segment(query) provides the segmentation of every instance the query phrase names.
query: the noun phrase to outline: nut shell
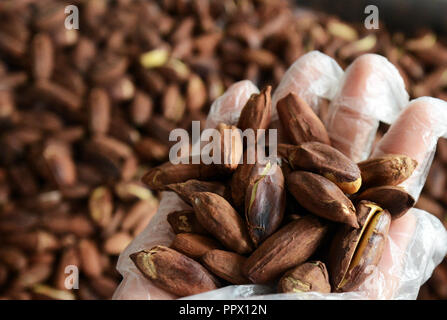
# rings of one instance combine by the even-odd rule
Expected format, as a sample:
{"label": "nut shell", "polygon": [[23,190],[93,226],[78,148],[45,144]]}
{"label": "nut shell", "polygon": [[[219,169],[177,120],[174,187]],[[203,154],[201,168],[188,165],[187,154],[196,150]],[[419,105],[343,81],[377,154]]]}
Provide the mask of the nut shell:
{"label": "nut shell", "polygon": [[143,274],[147,278],[160,288],[165,290],[180,297],[192,295],[216,289],[220,286],[216,278],[209,273],[206,269],[197,262],[190,258],[172,249],[162,246],[156,246],[149,250],[144,250],[131,254],[130,257],[137,267]]}
{"label": "nut shell", "polygon": [[355,200],[367,200],[372,201],[378,204],[383,208],[388,210],[392,217],[392,219],[396,219],[404,215],[409,209],[413,207],[415,203],[415,199],[402,188],[397,186],[382,186],[378,187],[374,187],[366,190],[355,196]]}
{"label": "nut shell", "polygon": [[198,192],[193,194],[193,206],[197,219],[201,225],[217,239],[227,248],[241,254],[245,254],[252,251],[252,246],[244,221],[228,202],[222,197],[216,194],[208,192]]}
{"label": "nut shell", "polygon": [[281,278],[278,285],[278,292],[286,293],[301,292],[308,292],[313,291],[323,293],[331,293],[331,287],[329,283],[329,276],[325,264],[320,261],[312,261],[300,265],[286,272]]}
{"label": "nut shell", "polygon": [[341,152],[331,146],[318,142],[308,142],[292,148],[288,149],[288,159],[291,166],[296,169],[313,172],[321,175],[333,182],[345,193],[350,194],[356,193],[360,188],[362,181],[360,170],[358,166]]}
{"label": "nut shell", "polygon": [[195,179],[191,179],[183,182],[167,185],[166,188],[175,192],[179,195],[179,197],[187,203],[190,204],[193,202],[191,197],[194,192],[212,192],[224,196],[225,190],[225,186],[218,182],[214,182],[200,181]]}
{"label": "nut shell", "polygon": [[317,250],[328,230],[328,226],[316,217],[309,215],[291,222],[266,239],[251,255],[247,260],[243,267],[244,274],[254,283],[268,283],[276,279],[285,271],[304,262]]}
{"label": "nut shell", "polygon": [[338,186],[329,180],[319,175],[304,171],[295,171],[287,176],[287,185],[288,189],[299,203],[305,208],[314,214],[327,219],[337,222],[345,223],[353,227],[358,228],[358,224],[354,205],[345,195]]}
{"label": "nut shell", "polygon": [[289,93],[288,95],[278,101],[277,108],[279,118],[289,138],[293,143],[298,144],[305,142],[316,141],[330,145],[330,139],[325,127],[321,121],[308,104],[294,93]]}
{"label": "nut shell", "polygon": [[403,155],[384,155],[384,156],[363,161],[358,163],[361,173],[363,185],[367,187],[384,186],[386,185],[391,186],[395,186],[403,182],[411,176],[418,164],[416,160],[414,160],[407,156]]}
{"label": "nut shell", "polygon": [[265,166],[261,165],[256,165],[252,172],[251,183],[247,189],[246,196],[245,213],[247,226],[250,237],[253,243],[257,246],[267,237],[277,230],[283,219],[285,206],[285,200],[284,177],[281,168],[276,164],[272,164],[269,161]]}
{"label": "nut shell", "polygon": [[389,212],[380,208],[377,204],[369,201],[361,201],[357,206],[358,219],[361,227],[357,229],[347,226],[343,226],[337,233],[333,240],[330,253],[329,262],[332,286],[335,291],[353,291],[371,274],[373,270],[372,266],[376,266],[380,260],[386,241],[391,220]]}
{"label": "nut shell", "polygon": [[244,284],[248,284],[249,280],[244,276],[242,270],[242,266],[245,262],[247,258],[233,252],[225,251],[215,249],[217,250],[210,250],[202,257],[202,261],[206,268],[219,277],[233,284],[239,285]]}
{"label": "nut shell", "polygon": [[171,248],[179,252],[184,254],[189,257],[195,259],[202,257],[205,253],[211,250],[216,249],[221,247],[218,242],[211,238],[202,235],[190,233],[181,233],[176,235],[171,245]]}

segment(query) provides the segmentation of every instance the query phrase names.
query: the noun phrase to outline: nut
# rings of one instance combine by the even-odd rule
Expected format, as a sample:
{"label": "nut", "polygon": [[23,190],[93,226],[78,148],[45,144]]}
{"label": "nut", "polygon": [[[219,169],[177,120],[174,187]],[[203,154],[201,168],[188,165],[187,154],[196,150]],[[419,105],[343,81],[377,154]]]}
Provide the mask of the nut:
{"label": "nut", "polygon": [[214,274],[223,279],[233,284],[239,285],[242,284],[248,284],[249,280],[243,275],[242,270],[242,265],[245,263],[246,259],[245,257],[232,252],[220,250],[211,250],[202,256],[202,261],[206,267],[208,269]]}
{"label": "nut", "polygon": [[252,251],[252,246],[244,222],[240,216],[226,200],[219,195],[208,192],[199,192],[193,194],[193,206],[197,219],[202,226],[222,243],[227,248],[241,254],[245,254]]}
{"label": "nut", "polygon": [[266,165],[257,165],[253,168],[250,181],[252,181],[247,189],[246,195],[245,214],[248,231],[251,239],[256,247],[266,238],[276,231],[282,221],[284,213],[285,205],[284,177],[281,168],[275,163],[268,162]]}
{"label": "nut", "polygon": [[243,267],[244,274],[254,283],[269,283],[277,278],[285,271],[304,262],[317,250],[329,228],[322,221],[310,215],[291,222],[266,239],[250,256],[245,263]]}
{"label": "nut", "polygon": [[209,180],[216,177],[218,174],[214,165],[195,164],[190,162],[187,164],[172,164],[171,162],[167,162],[157,167],[151,169],[143,176],[142,181],[153,190],[164,190],[167,185],[178,183],[193,179],[205,180]]}
{"label": "nut", "polygon": [[185,182],[167,185],[166,188],[175,192],[188,204],[192,204],[192,194],[195,192],[212,192],[224,197],[225,191],[225,187],[223,184],[216,182],[208,182],[192,179]]}
{"label": "nut", "polygon": [[378,204],[383,208],[387,209],[391,215],[393,220],[398,218],[405,214],[409,209],[413,207],[415,203],[415,199],[409,194],[401,187],[395,186],[381,186],[368,189],[355,196],[355,200],[359,201],[362,200],[367,200],[372,201]]}
{"label": "nut", "polygon": [[218,242],[211,238],[202,235],[190,233],[181,233],[176,235],[170,247],[181,253],[182,253],[191,258],[196,259],[201,257],[210,250],[217,249],[221,247]]}
{"label": "nut", "polygon": [[221,164],[218,166],[225,172],[232,172],[236,170],[238,166],[242,156],[243,152],[243,145],[241,131],[237,127],[229,125],[223,123],[219,123],[216,128],[219,131],[221,139],[220,147],[221,157],[220,156]]}
{"label": "nut", "polygon": [[162,246],[156,246],[149,250],[144,250],[131,254],[130,257],[134,263],[144,276],[149,279],[157,286],[175,295],[182,297],[196,294],[216,289],[219,287],[218,281],[203,267],[199,263],[184,255],[172,249]]}
{"label": "nut", "polygon": [[208,233],[202,226],[198,221],[193,210],[181,210],[179,211],[175,211],[168,214],[167,219],[173,230],[175,234],[184,233],[194,233],[207,235]]}
{"label": "nut", "polygon": [[362,180],[359,167],[341,152],[331,146],[318,142],[310,142],[295,146],[290,146],[287,151],[289,164],[295,169],[310,171],[321,175],[333,182],[345,193],[349,194],[353,194],[357,192],[362,184]]}
{"label": "nut", "polygon": [[288,95],[278,101],[277,106],[278,115],[285,130],[290,140],[295,144],[299,144],[301,143],[315,141],[330,145],[330,140],[325,127],[321,121],[308,104],[294,93],[289,93]]}
{"label": "nut", "polygon": [[305,208],[316,215],[330,220],[347,224],[358,229],[358,224],[354,205],[334,183],[327,179],[319,175],[313,173],[302,171],[293,171],[287,178],[287,183],[288,189],[299,203]]}
{"label": "nut", "polygon": [[301,292],[308,292],[313,291],[323,293],[331,293],[331,287],[329,283],[329,276],[325,264],[320,261],[312,261],[300,265],[286,272],[280,280],[278,286],[278,292],[286,293]]}
{"label": "nut", "polygon": [[418,165],[417,161],[410,158],[404,155],[384,155],[384,156],[363,161],[357,164],[360,169],[364,187],[386,186],[384,185],[395,186],[401,183],[410,177],[413,172]]}
{"label": "nut", "polygon": [[245,201],[246,191],[248,187],[252,181],[250,179],[255,177],[250,175],[255,165],[254,163],[248,163],[247,158],[247,150],[244,156],[244,160],[242,164],[240,164],[234,173],[231,180],[231,195],[232,201],[237,209],[244,209],[244,205]]}
{"label": "nut", "polygon": [[373,202],[367,201],[361,201],[357,206],[358,217],[360,228],[356,229],[348,226],[343,226],[338,232],[334,238],[330,252],[329,263],[331,277],[334,290],[339,291],[351,291],[356,289],[366,278],[373,270],[372,266],[376,266],[379,262],[385,245],[386,239],[391,221],[391,217],[388,211],[383,209]]}
{"label": "nut", "polygon": [[244,107],[241,112],[237,127],[243,131],[250,128],[255,130],[262,129],[267,129],[270,123],[271,117],[271,86],[267,86],[258,94],[253,94],[249,99]]}

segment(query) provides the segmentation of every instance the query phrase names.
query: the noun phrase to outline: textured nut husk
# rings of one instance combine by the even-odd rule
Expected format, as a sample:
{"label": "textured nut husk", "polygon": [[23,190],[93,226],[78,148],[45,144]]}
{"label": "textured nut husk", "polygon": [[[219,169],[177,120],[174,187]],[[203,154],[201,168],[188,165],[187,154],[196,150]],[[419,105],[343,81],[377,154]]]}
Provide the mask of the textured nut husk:
{"label": "textured nut husk", "polygon": [[256,247],[269,236],[277,230],[283,219],[285,207],[286,196],[284,186],[284,177],[281,168],[276,164],[269,162],[265,165],[256,165],[251,174],[255,176],[250,178],[251,182],[246,192],[245,209],[245,214],[248,232],[252,241]]}
{"label": "textured nut husk", "polygon": [[299,203],[301,205],[308,210],[318,216],[337,222],[345,223],[355,228],[359,227],[357,220],[355,208],[351,201],[345,195],[338,186],[329,180],[319,175],[313,173],[302,171],[293,171],[287,178],[287,185],[288,189]]}
{"label": "textured nut husk", "polygon": [[244,156],[243,163],[238,166],[232,177],[231,182],[231,195],[232,201],[236,208],[240,210],[244,209],[246,191],[248,187],[252,181],[249,179],[254,178],[251,173],[256,163],[249,163],[247,160],[247,150]]}
{"label": "textured nut husk", "polygon": [[173,230],[175,234],[184,233],[208,234],[208,233],[198,221],[193,210],[182,210],[180,211],[175,211],[168,214],[167,219]]}
{"label": "textured nut husk", "polygon": [[367,187],[384,186],[386,185],[391,186],[395,186],[401,183],[410,177],[417,166],[418,162],[405,155],[395,155],[391,154],[380,157],[366,160],[358,163],[361,173],[363,185]]}
{"label": "textured nut husk", "polygon": [[226,251],[215,249],[216,250],[211,250],[202,256],[202,261],[206,268],[219,277],[233,284],[239,285],[243,284],[247,284],[250,282],[243,274],[242,270],[242,266],[245,262],[247,258],[233,252]]}
{"label": "textured nut husk", "polygon": [[329,276],[325,264],[320,261],[312,261],[300,265],[286,272],[281,278],[278,284],[278,292],[283,293],[306,292],[315,291],[313,292],[327,293],[331,293],[331,287],[329,281]]}
{"label": "textured nut husk", "polygon": [[252,251],[252,245],[243,220],[230,204],[221,196],[208,192],[199,192],[192,195],[194,196],[193,206],[197,219],[201,225],[217,239],[227,248],[241,254],[245,254]]}
{"label": "textured nut husk", "polygon": [[188,81],[186,92],[186,108],[192,112],[200,110],[203,107],[207,100],[207,88],[205,84],[199,76],[192,74]]}
{"label": "textured nut husk", "polygon": [[185,182],[167,185],[166,188],[175,192],[188,204],[192,204],[192,194],[195,192],[210,192],[215,193],[223,197],[225,192],[225,187],[222,183],[216,182],[209,182],[192,179]]}
{"label": "textured nut husk", "polygon": [[119,255],[129,244],[133,239],[133,238],[128,232],[122,231],[114,234],[104,240],[103,248],[104,252],[105,252],[110,255]]}
{"label": "textured nut husk", "polygon": [[393,220],[398,218],[404,215],[407,211],[413,207],[415,203],[415,199],[402,188],[397,186],[381,186],[367,189],[358,195],[356,195],[355,200],[367,200],[372,201],[378,204],[383,208],[388,210]]}
{"label": "textured nut husk", "polygon": [[201,257],[207,252],[211,250],[220,248],[221,247],[217,241],[208,237],[202,235],[189,233],[181,233],[176,235],[170,247],[187,256],[191,258],[196,259]]}
{"label": "textured nut husk", "polygon": [[289,138],[293,143],[298,144],[306,142],[316,141],[330,145],[330,140],[326,129],[321,121],[308,104],[294,93],[290,93],[286,96],[277,102],[277,109],[279,118]]}
{"label": "textured nut husk", "polygon": [[32,73],[35,79],[44,80],[50,79],[53,73],[54,65],[55,62],[54,57],[54,49],[53,44],[51,38],[48,34],[40,33],[36,34],[32,41],[32,57],[31,61],[32,69]]}
{"label": "textured nut husk", "polygon": [[221,154],[220,156],[221,164],[218,165],[219,168],[225,172],[232,172],[236,170],[238,166],[242,156],[243,152],[242,131],[235,126],[223,123],[219,123],[216,128],[219,132],[221,138],[220,145],[220,150]]}
{"label": "textured nut husk", "polygon": [[304,262],[317,250],[328,230],[328,226],[323,222],[314,216],[309,215],[291,222],[266,239],[250,256],[245,263],[243,267],[244,274],[254,283],[268,283],[276,279],[285,271]]}
{"label": "textured nut husk", "polygon": [[172,249],[162,246],[156,246],[149,250],[144,250],[131,254],[130,257],[139,270],[158,287],[178,296],[182,297],[196,294],[216,289],[219,287],[219,282],[202,266],[197,262],[190,258]]}
{"label": "textured nut husk", "polygon": [[290,165],[295,169],[310,171],[321,175],[333,182],[345,193],[352,194],[357,192],[362,184],[362,180],[359,167],[352,161],[342,153],[329,145],[318,142],[308,142],[295,147],[290,148],[288,151],[288,160]]}
{"label": "textured nut husk", "polygon": [[157,190],[164,190],[167,185],[177,183],[184,182],[191,179],[208,180],[217,177],[219,174],[214,165],[196,164],[191,163],[185,164],[177,164],[177,165],[167,162],[159,166],[151,169],[142,177],[142,182],[146,184],[150,189]]}
{"label": "textured nut husk", "polygon": [[76,166],[72,157],[69,146],[63,143],[57,142],[51,142],[46,145],[43,150],[42,155],[46,165],[46,167],[49,171],[49,175],[58,185],[63,186],[71,186],[76,182],[77,178]]}
{"label": "textured nut husk", "polygon": [[289,153],[297,146],[293,145],[284,143],[279,143],[277,147],[278,155],[287,161],[288,161]]}
{"label": "textured nut husk", "polygon": [[98,249],[95,243],[88,239],[82,239],[78,245],[79,256],[82,270],[87,276],[91,277],[95,277],[100,276],[103,270],[100,258],[100,254]]}
{"label": "textured nut husk", "polygon": [[371,266],[376,266],[380,260],[385,245],[388,232],[391,221],[391,217],[388,211],[381,208],[375,203],[368,201],[361,201],[357,206],[358,219],[361,227],[357,229],[348,226],[344,226],[338,231],[333,240],[330,252],[329,261],[329,268],[333,289],[337,291],[351,291],[356,289],[366,278],[373,271]]}
{"label": "textured nut husk", "polygon": [[243,131],[249,128],[256,130],[259,129],[267,129],[270,123],[271,117],[271,92],[272,86],[267,86],[258,94],[252,94],[242,110],[240,116],[237,127]]}
{"label": "textured nut husk", "polygon": [[113,201],[112,194],[107,187],[97,187],[92,193],[89,199],[89,207],[90,215],[93,221],[100,226],[106,226],[110,221],[113,209]]}
{"label": "textured nut husk", "polygon": [[89,127],[92,132],[96,134],[104,134],[108,131],[110,124],[110,118],[111,112],[110,100],[106,90],[101,88],[95,88],[91,90],[88,98],[89,116]]}

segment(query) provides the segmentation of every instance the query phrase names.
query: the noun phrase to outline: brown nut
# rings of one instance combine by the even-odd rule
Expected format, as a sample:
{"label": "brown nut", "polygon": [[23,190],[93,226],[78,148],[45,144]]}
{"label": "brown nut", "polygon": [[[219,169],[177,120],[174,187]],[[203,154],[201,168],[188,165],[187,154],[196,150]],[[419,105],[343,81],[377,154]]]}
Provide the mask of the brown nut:
{"label": "brown nut", "polygon": [[173,230],[175,234],[184,233],[208,234],[208,233],[202,226],[198,221],[193,210],[182,210],[178,211],[175,211],[168,214],[167,219]]}
{"label": "brown nut", "polygon": [[89,200],[89,207],[90,215],[93,221],[100,226],[106,226],[109,222],[111,218],[113,211],[113,199],[111,191],[106,187],[97,187],[91,194]]}
{"label": "brown nut", "polygon": [[305,292],[309,292],[313,291],[323,293],[331,293],[331,288],[328,273],[325,264],[320,261],[314,261],[302,264],[290,270],[283,275],[278,284],[278,292],[283,293]]}
{"label": "brown nut", "polygon": [[267,86],[258,94],[252,94],[242,110],[240,116],[237,127],[243,131],[250,128],[255,130],[262,129],[267,129],[270,123],[271,117],[271,86]]}
{"label": "brown nut", "polygon": [[217,249],[221,247],[217,241],[208,237],[202,235],[190,233],[181,233],[176,235],[170,247],[187,256],[191,258],[196,259],[201,257],[210,250]]}
{"label": "brown nut", "polygon": [[234,126],[223,123],[219,123],[216,128],[219,131],[221,139],[220,146],[220,156],[221,164],[218,165],[219,168],[225,172],[232,172],[236,170],[238,166],[242,156],[243,152],[243,147],[242,134],[241,130]]}
{"label": "brown nut", "polygon": [[254,160],[253,163],[249,163],[248,158],[248,151],[250,150],[250,146],[246,152],[245,152],[242,165],[241,163],[232,176],[231,183],[231,195],[232,201],[235,206],[238,210],[244,210],[244,207],[246,191],[248,187],[252,181],[250,179],[255,178],[251,174],[252,170],[255,165]]}
{"label": "brown nut", "polygon": [[302,171],[294,171],[287,178],[288,189],[299,203],[305,208],[316,215],[330,220],[347,224],[358,229],[358,224],[354,205],[334,183],[323,177],[313,173]]}
{"label": "brown nut", "polygon": [[327,232],[328,228],[326,224],[314,216],[309,215],[291,222],[266,239],[250,256],[245,263],[243,267],[244,274],[254,283],[268,283],[276,279],[285,271],[306,261],[318,248]]}
{"label": "brown nut", "polygon": [[386,155],[376,158],[366,160],[358,163],[361,173],[363,185],[367,187],[382,186],[388,185],[389,186],[395,186],[401,183],[410,177],[413,172],[418,165],[417,161],[410,158],[404,155],[397,155],[389,154],[391,155]]}
{"label": "brown nut", "polygon": [[202,266],[197,262],[190,258],[172,249],[162,246],[156,246],[149,250],[144,250],[131,254],[130,257],[139,270],[158,287],[180,297],[192,295],[216,289],[219,287],[219,282]]}
{"label": "brown nut", "polygon": [[215,249],[209,251],[202,256],[202,261],[206,268],[219,277],[233,284],[239,285],[242,284],[247,284],[250,282],[243,274],[242,270],[242,266],[245,262],[247,258],[236,253],[227,251],[219,250]]}
{"label": "brown nut", "polygon": [[308,104],[294,93],[290,93],[286,96],[277,102],[277,107],[278,115],[287,134],[291,141],[296,144],[313,141],[317,141],[325,144],[330,145],[330,140],[326,129],[321,121]]}
{"label": "brown nut", "polygon": [[391,221],[391,217],[388,211],[381,208],[375,203],[368,201],[361,201],[357,206],[358,217],[361,228],[355,229],[348,226],[343,226],[334,237],[330,253],[329,264],[332,283],[334,290],[339,291],[353,291],[371,274],[373,270],[372,266],[376,266],[379,262],[385,245],[388,232]]}
{"label": "brown nut", "polygon": [[195,192],[210,192],[215,193],[221,196],[224,196],[225,190],[225,186],[218,182],[209,182],[192,179],[185,182],[178,183],[167,185],[166,188],[175,192],[187,203],[190,204],[192,203],[192,194]]}
{"label": "brown nut", "polygon": [[355,200],[367,200],[372,201],[378,204],[383,208],[388,210],[393,220],[398,218],[405,214],[409,209],[413,207],[415,203],[415,199],[402,188],[397,186],[381,186],[368,189],[362,192],[358,195],[356,195]]}
{"label": "brown nut", "polygon": [[284,177],[281,168],[275,163],[269,162],[265,165],[256,165],[252,172],[251,183],[247,189],[245,205],[245,215],[249,234],[252,241],[256,247],[276,230],[281,223],[284,215],[285,203]]}
{"label": "brown nut", "polygon": [[360,188],[362,181],[360,171],[358,166],[342,153],[336,149],[328,145],[318,142],[308,142],[292,148],[288,149],[288,160],[290,165],[295,169],[310,171],[321,175],[333,182],[345,193],[350,194],[356,193]]}
{"label": "brown nut", "polygon": [[197,219],[202,226],[223,244],[227,248],[241,254],[245,254],[252,251],[252,245],[243,220],[230,204],[222,197],[216,194],[208,192],[198,192],[193,194],[193,206]]}
{"label": "brown nut", "polygon": [[210,180],[218,175],[218,174],[214,165],[196,164],[192,163],[190,158],[189,164],[172,164],[171,162],[167,162],[161,165],[151,169],[142,177],[142,182],[146,184],[150,189],[157,190],[164,190],[167,185],[183,182],[191,179]]}

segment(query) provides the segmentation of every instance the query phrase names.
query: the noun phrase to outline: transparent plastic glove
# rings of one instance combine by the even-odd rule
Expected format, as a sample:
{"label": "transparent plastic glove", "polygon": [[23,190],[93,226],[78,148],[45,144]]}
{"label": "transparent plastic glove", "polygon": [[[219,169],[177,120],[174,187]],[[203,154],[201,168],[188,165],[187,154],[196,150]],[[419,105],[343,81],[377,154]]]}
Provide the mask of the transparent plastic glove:
{"label": "transparent plastic glove", "polygon": [[[385,250],[378,266],[373,268],[370,275],[356,292],[323,294],[313,293],[275,294],[275,288],[258,285],[231,286],[185,298],[186,299],[338,299],[416,299],[420,287],[430,276],[434,268],[441,262],[447,251],[447,233],[439,220],[428,213],[417,209],[412,209],[404,216],[392,222]],[[179,210],[187,206],[174,193],[166,192],[163,196],[158,213],[142,233],[122,253],[118,262],[118,269],[124,278],[114,295],[114,299],[159,299],[174,298],[173,296],[155,287],[138,271],[129,258],[129,254],[159,244],[169,245],[174,236],[166,219],[166,215],[174,209]],[[425,118],[414,117],[411,112],[403,112],[380,143],[377,152],[412,154],[429,154],[440,135],[444,135],[441,122],[427,122]],[[355,143],[357,134],[366,129],[376,134],[377,127],[371,127],[369,119],[377,120],[374,114],[358,112],[361,116],[359,122],[354,122],[355,116],[349,119],[354,125],[346,139],[346,153],[351,154],[370,154],[370,145]],[[242,105],[234,105],[234,100],[228,96],[220,102],[221,107],[212,109],[208,121],[223,115],[218,109],[223,108],[232,114],[226,119],[237,120],[232,116],[240,114],[244,99],[238,99]],[[345,79],[342,85],[348,92],[360,83],[371,76],[372,68]],[[299,89],[301,80],[304,88],[309,82],[308,78],[303,80],[303,74],[313,75],[311,71],[300,69],[296,81],[289,81],[291,90]],[[393,83],[392,79],[386,79],[387,85],[376,85],[376,89],[380,87],[385,91],[375,90],[376,94],[383,95],[389,90],[388,85],[398,88],[402,79],[398,78],[394,79],[397,83]],[[410,143],[406,144],[408,149],[403,148],[401,142],[403,138],[409,141],[421,136],[431,137],[416,146]],[[425,177],[414,180],[415,187],[410,185],[409,189],[420,190],[425,182]],[[241,86],[239,82],[241,89],[235,90],[237,94],[249,90],[258,91],[251,83]],[[425,172],[431,164],[431,160],[419,162],[418,171]],[[431,105],[422,101],[419,112],[430,112]],[[369,93],[365,90],[365,96],[359,91],[357,97],[361,100],[368,102]],[[393,108],[397,105],[392,103],[381,107],[384,113],[389,112],[388,108]],[[440,108],[438,112],[445,113],[447,109]],[[399,109],[404,109],[405,105],[397,104]],[[290,72],[287,76],[293,78],[294,73]],[[432,131],[442,132],[433,136]],[[287,91],[287,84],[281,89]],[[415,128],[408,131],[406,127]],[[380,77],[375,77],[378,82]],[[423,125],[417,124],[422,121]]]}
{"label": "transparent plastic glove", "polygon": [[316,114],[319,114],[320,104],[323,99],[332,100],[336,94],[338,86],[343,76],[343,71],[334,59],[318,51],[312,51],[297,59],[289,68],[284,75],[272,97],[272,105],[273,109],[272,116],[272,122],[278,119],[276,108],[277,102],[291,92],[295,93],[303,99],[309,104]]}
{"label": "transparent plastic glove", "polygon": [[421,97],[410,102],[408,106],[403,113],[386,134],[377,146],[373,153],[374,156],[393,152],[406,155],[418,161],[421,165],[418,166],[412,176],[401,184],[416,200],[421,191],[427,177],[436,149],[436,145],[439,138],[443,137],[447,138],[447,102],[439,99],[428,97]]}
{"label": "transparent plastic glove", "polygon": [[401,111],[407,104],[409,98],[405,88],[404,82],[396,68],[384,57],[374,54],[366,54],[357,58],[347,69],[335,97],[331,102],[328,116],[326,120],[326,126],[331,138],[332,145],[356,162],[364,160],[368,157],[380,121],[390,124],[396,120]]}

